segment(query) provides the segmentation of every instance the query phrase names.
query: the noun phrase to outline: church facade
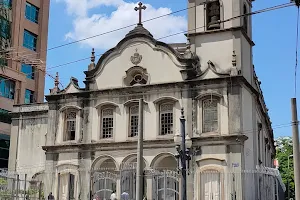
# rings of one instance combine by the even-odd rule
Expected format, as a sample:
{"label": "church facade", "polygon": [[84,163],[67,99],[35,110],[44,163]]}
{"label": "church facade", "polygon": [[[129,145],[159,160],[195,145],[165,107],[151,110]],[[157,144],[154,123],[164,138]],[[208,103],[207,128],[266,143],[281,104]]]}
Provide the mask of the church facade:
{"label": "church facade", "polygon": [[131,31],[113,48],[104,53],[96,63],[93,49],[90,63],[85,72],[85,88],[80,88],[77,79],[72,77],[67,88],[59,88],[59,76],[56,77],[55,86],[46,97],[47,103],[14,106],[11,139],[9,170],[18,173],[26,173],[28,178],[43,181],[45,194],[52,192],[57,199],[69,199],[108,198],[115,189],[118,197],[125,191],[134,199],[135,192],[137,140],[139,117],[139,106],[138,101],[141,97],[144,102],[143,118],[144,134],[144,193],[147,199],[180,199],[180,186],[181,178],[178,172],[174,136],[180,133],[180,119],[182,107],[186,121],[187,139],[192,143],[187,179],[188,199],[209,200],[227,200],[238,199],[249,200],[258,199],[262,200],[275,199],[281,182],[279,176],[271,173],[275,154],[274,137],[268,112],[252,60],[252,52],[251,15],[225,21],[227,19],[251,12],[252,1],[242,0],[214,1],[188,0],[188,44],[168,44],[156,40],[150,32],[140,23]]}

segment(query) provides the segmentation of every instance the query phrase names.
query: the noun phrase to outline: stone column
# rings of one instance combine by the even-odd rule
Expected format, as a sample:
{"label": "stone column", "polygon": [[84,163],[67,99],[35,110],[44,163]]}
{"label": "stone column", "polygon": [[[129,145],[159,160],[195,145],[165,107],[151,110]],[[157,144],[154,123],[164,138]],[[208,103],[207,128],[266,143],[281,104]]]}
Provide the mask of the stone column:
{"label": "stone column", "polygon": [[90,198],[90,194],[91,170],[91,153],[89,152],[82,152],[80,157],[79,164],[79,171],[80,189],[81,189],[79,199],[88,199]]}
{"label": "stone column", "polygon": [[228,122],[229,122],[228,126],[229,130],[229,134],[236,134],[240,132],[241,128],[241,101],[240,96],[241,90],[239,87],[241,86],[233,86],[232,88],[230,84],[227,89],[228,91]]}
{"label": "stone column", "polygon": [[46,159],[45,166],[44,181],[43,179],[44,185],[44,193],[45,197],[49,195],[49,194],[51,191],[56,199],[57,199],[57,195],[56,178],[56,171],[55,169],[57,157],[59,155],[48,152],[46,152]]}
{"label": "stone column", "polygon": [[[46,151],[45,172],[44,179],[45,189],[44,193],[46,197],[51,191],[57,200],[57,185],[55,180],[56,178],[56,171],[55,167],[58,159],[58,154],[55,154],[51,152]],[[55,144],[56,137],[57,133],[58,122],[57,115],[57,104],[55,103],[48,103],[49,108],[48,115],[48,124],[46,138],[45,145],[47,146],[51,146]]]}
{"label": "stone column", "polygon": [[146,195],[147,199],[153,199],[153,187],[152,189],[153,183],[153,176],[150,171],[145,170],[145,177],[147,186],[146,189]]}

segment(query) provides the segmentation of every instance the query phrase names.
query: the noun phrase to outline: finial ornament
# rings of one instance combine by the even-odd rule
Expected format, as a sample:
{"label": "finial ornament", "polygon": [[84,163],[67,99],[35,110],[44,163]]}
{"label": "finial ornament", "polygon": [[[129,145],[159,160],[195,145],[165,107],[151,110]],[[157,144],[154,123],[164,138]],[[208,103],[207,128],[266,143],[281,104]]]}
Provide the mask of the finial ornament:
{"label": "finial ornament", "polygon": [[58,94],[60,91],[59,86],[58,88],[59,82],[59,75],[57,71],[56,74],[54,81],[54,88],[52,89],[50,89],[50,94]]}
{"label": "finial ornament", "polygon": [[59,83],[59,75],[57,71],[56,74],[56,75],[54,83],[55,87],[58,87]]}
{"label": "finial ornament", "polygon": [[184,116],[184,108],[182,106],[181,111],[181,116]]}
{"label": "finial ornament", "polygon": [[94,48],[92,48],[91,57],[91,62],[94,63],[95,61],[95,53]]}
{"label": "finial ornament", "polygon": [[142,25],[142,10],[146,10],[146,6],[142,4],[144,3],[140,2],[139,1],[138,5],[139,6],[134,8],[135,11],[139,11],[139,21],[138,25]]}

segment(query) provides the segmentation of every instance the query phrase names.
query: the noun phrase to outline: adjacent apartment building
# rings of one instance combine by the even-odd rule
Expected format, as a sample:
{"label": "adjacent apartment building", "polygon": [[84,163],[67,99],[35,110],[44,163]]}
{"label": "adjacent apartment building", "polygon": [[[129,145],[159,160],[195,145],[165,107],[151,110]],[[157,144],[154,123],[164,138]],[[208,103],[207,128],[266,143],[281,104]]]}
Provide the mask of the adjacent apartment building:
{"label": "adjacent apartment building", "polygon": [[[31,103],[42,102],[44,98],[45,73],[44,72],[46,56],[48,29],[49,9],[50,0],[0,0],[0,51],[1,55],[0,60],[0,168],[7,168],[8,162],[10,138],[11,120],[8,113],[12,110],[14,104],[27,104]],[[8,52],[5,50],[12,49]]]}

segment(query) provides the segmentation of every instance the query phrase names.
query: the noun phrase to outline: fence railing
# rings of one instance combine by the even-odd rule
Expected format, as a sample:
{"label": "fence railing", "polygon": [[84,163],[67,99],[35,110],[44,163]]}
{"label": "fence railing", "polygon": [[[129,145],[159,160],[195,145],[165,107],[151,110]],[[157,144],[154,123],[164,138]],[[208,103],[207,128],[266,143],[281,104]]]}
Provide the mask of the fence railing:
{"label": "fence railing", "polygon": [[43,186],[42,182],[40,181],[36,181],[28,180],[26,174],[21,176],[20,178],[20,175],[14,175],[10,174],[0,173],[0,200],[40,200],[44,199]]}

